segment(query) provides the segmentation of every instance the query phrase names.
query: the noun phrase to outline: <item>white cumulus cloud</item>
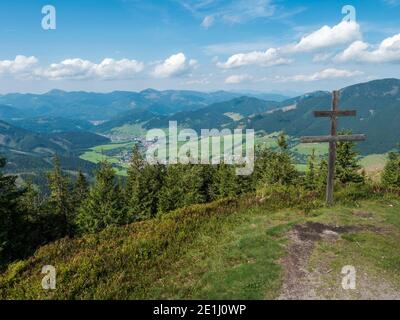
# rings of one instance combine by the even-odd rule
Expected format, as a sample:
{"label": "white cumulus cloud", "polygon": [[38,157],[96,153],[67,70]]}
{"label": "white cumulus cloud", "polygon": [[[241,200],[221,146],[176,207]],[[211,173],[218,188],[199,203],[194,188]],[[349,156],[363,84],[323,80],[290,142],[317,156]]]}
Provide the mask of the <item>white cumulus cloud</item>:
{"label": "white cumulus cloud", "polygon": [[329,68],[312,74],[306,75],[296,75],[288,77],[281,77],[275,78],[279,82],[308,82],[340,78],[349,78],[362,75],[364,73],[360,71],[353,71],[331,68]]}
{"label": "white cumulus cloud", "polygon": [[396,62],[400,62],[400,33],[393,36],[385,39],[377,46],[373,46],[369,44],[362,41],[357,41],[353,43],[346,49],[341,53],[335,57],[335,60],[340,62],[355,61],[360,62],[375,63]]}
{"label": "white cumulus cloud", "polygon": [[109,58],[103,60],[100,64],[96,65],[95,70],[94,68],[94,73],[101,78],[107,79],[122,78],[129,78],[135,75],[140,72],[144,69],[144,63],[134,60],[124,59],[120,60],[116,60]]}
{"label": "white cumulus cloud", "polygon": [[78,58],[73,59],[67,59],[62,61],[58,63],[52,63],[49,67],[39,69],[36,73],[37,75],[51,80],[70,79],[83,79],[90,78],[95,65],[92,61],[85,60]]}
{"label": "white cumulus cloud", "polygon": [[230,56],[227,61],[223,63],[218,63],[217,66],[221,68],[228,69],[234,68],[251,65],[259,65],[264,67],[268,67],[278,65],[287,64],[291,63],[291,60],[285,58],[280,55],[278,50],[274,48],[270,48],[264,52],[260,51],[255,51],[247,53],[240,53]]}
{"label": "white cumulus cloud", "polygon": [[38,60],[36,57],[32,56],[28,57],[23,55],[17,55],[14,60],[0,60],[0,75],[20,75],[24,76],[25,75],[29,75],[32,71],[37,65],[38,64]]}
{"label": "white cumulus cloud", "polygon": [[197,61],[193,59],[188,60],[183,53],[179,53],[171,56],[162,62],[156,65],[153,72],[153,76],[157,78],[167,78],[175,76],[179,76],[187,73],[193,70],[197,65]]}
{"label": "white cumulus cloud", "polygon": [[[288,56],[298,53],[318,51],[324,49],[348,44],[361,38],[360,26],[355,22],[343,21],[332,27],[324,26],[308,35],[301,38],[301,40],[296,43],[277,48],[270,48],[265,51],[253,51],[246,53],[238,53],[230,56],[226,62],[217,64],[218,67],[227,69],[244,66],[253,65],[257,65],[267,67],[278,65],[290,64],[292,61]],[[325,53],[325,56],[319,55],[315,57],[315,61],[326,60],[327,58]]]}
{"label": "white cumulus cloud", "polygon": [[359,24],[353,21],[342,21],[342,22],[332,27],[326,25],[308,35],[303,37],[298,43],[294,45],[291,49],[296,52],[307,52],[314,51],[336,46],[345,45],[350,43],[361,38],[362,37]]}
{"label": "white cumulus cloud", "polygon": [[36,75],[52,80],[69,79],[87,79],[91,78],[108,79],[125,79],[130,78],[142,71],[144,67],[143,63],[133,60],[124,59],[120,60],[116,60],[109,58],[107,58],[97,64],[88,60],[84,60],[79,58],[69,59],[64,60],[59,63],[54,63],[45,68],[42,68],[36,71]]}

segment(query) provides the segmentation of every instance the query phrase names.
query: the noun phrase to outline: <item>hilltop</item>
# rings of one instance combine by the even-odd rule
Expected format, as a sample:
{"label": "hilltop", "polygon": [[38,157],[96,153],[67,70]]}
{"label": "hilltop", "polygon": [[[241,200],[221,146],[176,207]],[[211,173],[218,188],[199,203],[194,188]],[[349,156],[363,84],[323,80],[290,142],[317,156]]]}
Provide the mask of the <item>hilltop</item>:
{"label": "hilltop", "polygon": [[[200,205],[178,210],[163,217],[123,227],[110,228],[98,234],[89,235],[75,239],[64,239],[41,248],[29,259],[12,264],[0,277],[0,297],[4,299],[275,299],[324,298],[365,299],[400,298],[399,258],[400,224],[399,216],[400,202],[398,198],[378,198],[374,200],[362,200],[333,207],[317,209],[308,214],[295,207],[281,209],[271,201],[264,202],[251,198],[243,198],[239,200],[225,200],[206,205]],[[347,292],[341,288],[342,267],[349,264],[355,267],[359,276],[357,290]],[[47,291],[41,289],[41,267],[50,264],[57,268],[57,290]]]}

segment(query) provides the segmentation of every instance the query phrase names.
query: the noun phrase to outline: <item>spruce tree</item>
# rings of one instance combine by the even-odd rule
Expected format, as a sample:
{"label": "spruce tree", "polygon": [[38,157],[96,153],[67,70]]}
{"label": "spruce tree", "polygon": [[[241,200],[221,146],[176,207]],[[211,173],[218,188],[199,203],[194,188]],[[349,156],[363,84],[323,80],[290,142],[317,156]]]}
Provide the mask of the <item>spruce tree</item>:
{"label": "spruce tree", "polygon": [[327,180],[328,164],[326,160],[322,160],[317,171],[316,178],[316,185],[318,189],[319,190],[324,191],[326,190]]}
{"label": "spruce tree", "polygon": [[79,170],[78,173],[76,181],[73,188],[73,195],[74,205],[76,210],[80,207],[83,202],[87,197],[89,193],[89,185],[85,176],[81,170]]}
{"label": "spruce tree", "polygon": [[237,178],[234,166],[228,165],[222,162],[217,165],[216,169],[213,175],[211,184],[210,188],[210,192],[212,200],[216,200],[228,197],[235,197],[238,193],[238,189]]}
{"label": "spruce tree", "polygon": [[309,156],[308,163],[308,167],[305,178],[305,187],[309,190],[313,190],[317,188],[317,179],[315,167],[316,159],[315,153],[315,149],[313,149],[311,155]]}
{"label": "spruce tree", "polygon": [[42,205],[42,200],[38,191],[32,181],[33,180],[26,180],[24,188],[24,192],[20,199],[19,204],[19,208],[24,212],[29,212],[31,221],[32,220],[34,220],[36,216],[40,213]]}
{"label": "spruce tree", "polygon": [[278,146],[281,150],[282,151],[286,151],[288,148],[289,147],[286,136],[284,132],[280,132],[278,136],[277,141]]}
{"label": "spruce tree", "polygon": [[[0,170],[0,265],[3,263],[22,256],[24,248],[24,244],[20,241],[29,241],[29,234],[24,234],[24,220],[23,211],[20,209],[19,202],[23,194],[23,190],[17,189],[16,182],[17,177],[9,175],[5,176]],[[0,157],[0,169],[4,168],[6,164],[6,160]]]}
{"label": "spruce tree", "polygon": [[135,145],[132,154],[128,170],[128,174],[125,195],[128,213],[131,217],[138,217],[139,211],[141,206],[140,201],[141,201],[140,196],[141,192],[140,188],[142,171],[144,166],[144,162],[142,157],[140,153],[138,145]]}
{"label": "spruce tree", "polygon": [[[352,182],[357,183],[363,182],[363,176],[359,172],[361,168],[358,162],[358,154],[355,148],[355,143],[348,141],[337,142],[336,172],[336,178],[343,184]],[[351,134],[351,131],[344,131],[340,134]]]}
{"label": "spruce tree", "polygon": [[272,150],[268,148],[264,148],[258,151],[258,154],[256,159],[255,174],[258,186],[262,187],[276,184],[283,185],[291,185],[295,183],[298,177],[298,173],[292,162],[291,157],[289,153],[287,140],[284,134],[282,132],[277,139],[278,146],[278,150]]}
{"label": "spruce tree", "polygon": [[110,163],[103,161],[95,174],[96,180],[87,198],[83,203],[78,214],[77,221],[78,229],[82,232],[97,232],[111,225],[122,225],[130,222],[124,208],[123,201],[120,188],[117,182],[115,172]]}
{"label": "spruce tree", "polygon": [[399,146],[399,150],[394,152],[390,152],[389,154],[389,158],[385,166],[384,170],[382,174],[382,184],[384,187],[391,188],[400,188],[400,144]]}
{"label": "spruce tree", "polygon": [[175,165],[171,165],[167,167],[164,182],[159,197],[159,212],[166,212],[183,207],[204,202],[207,196],[203,192],[203,183],[202,166],[190,164],[177,164]]}
{"label": "spruce tree", "polygon": [[159,199],[161,190],[164,183],[165,171],[165,166],[160,164],[146,164],[141,171],[138,180],[138,186],[136,192],[134,192],[131,201],[131,210],[136,213],[136,217],[140,220],[145,220],[156,216],[158,212]]}
{"label": "spruce tree", "polygon": [[47,175],[48,182],[48,186],[50,190],[50,195],[47,204],[47,212],[55,220],[56,230],[53,230],[55,237],[62,237],[66,235],[71,235],[73,232],[73,226],[75,218],[71,194],[71,185],[68,177],[63,174],[60,163],[60,159],[56,156],[54,159],[54,169]]}

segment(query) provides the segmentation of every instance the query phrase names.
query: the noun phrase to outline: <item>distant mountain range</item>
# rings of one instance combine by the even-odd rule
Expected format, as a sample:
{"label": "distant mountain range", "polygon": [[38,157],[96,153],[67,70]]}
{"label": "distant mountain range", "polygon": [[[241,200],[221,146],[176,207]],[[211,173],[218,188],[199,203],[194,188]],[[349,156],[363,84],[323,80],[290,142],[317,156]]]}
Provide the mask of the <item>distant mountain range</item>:
{"label": "distant mountain range", "polygon": [[[212,104],[202,109],[179,112],[172,115],[153,115],[147,110],[136,110],[135,114],[125,114],[105,123],[98,128],[102,133],[129,124],[140,124],[144,129],[161,128],[167,128],[169,121],[177,121],[179,126],[194,129],[198,131],[203,128],[245,128],[254,129],[258,132],[270,133],[283,130],[288,134],[293,136],[329,134],[329,119],[314,118],[313,111],[318,110],[329,110],[331,106],[331,92],[317,91],[279,102],[262,100],[252,97],[241,97],[226,101]],[[348,129],[356,133],[365,133],[368,137],[367,141],[359,144],[359,149],[363,154],[384,153],[394,148],[400,140],[400,79],[383,79],[355,85],[341,89],[340,109],[357,109],[357,117],[339,118],[339,129]]]}
{"label": "distant mountain range", "polygon": [[[208,93],[202,92],[177,90],[159,91],[152,89],[148,89],[140,92],[131,92],[117,91],[109,93],[69,92],[58,90],[53,90],[44,94],[8,94],[0,96],[0,119],[9,120],[17,118],[40,117],[66,118],[76,120],[109,120],[123,112],[130,111],[134,109],[142,109],[160,115],[168,115],[183,111],[191,111],[206,107],[211,104],[231,100],[243,96],[243,94],[223,91],[219,91]],[[258,93],[255,96],[264,98],[270,96],[284,99],[284,96],[271,95]]]}
{"label": "distant mountain range", "polygon": [[[64,158],[65,165],[72,171],[85,166],[89,172],[93,165],[78,158],[79,154],[87,148],[111,142],[106,136],[112,136],[124,132],[131,136],[143,134],[150,128],[167,128],[169,121],[177,121],[179,126],[196,129],[248,128],[254,129],[259,133],[270,133],[282,130],[292,136],[328,134],[329,126],[328,119],[314,118],[313,110],[328,110],[331,106],[331,93],[323,91],[318,91],[281,101],[268,100],[222,91],[207,93],[192,91],[158,91],[149,89],[138,93],[132,92],[114,92],[106,94],[99,93],[52,91],[43,95],[25,94],[11,94],[0,96],[0,154],[6,155],[11,162],[7,169],[11,171],[34,171],[51,167],[51,158],[55,153]],[[357,109],[357,117],[339,119],[339,129],[350,129],[355,133],[366,133],[367,141],[357,145],[363,154],[384,153],[394,148],[400,140],[400,79],[383,79],[346,87],[341,90],[340,109]]]}
{"label": "distant mountain range", "polygon": [[199,131],[202,129],[222,128],[242,118],[257,114],[264,113],[275,108],[279,103],[272,101],[266,101],[255,98],[247,97],[241,97],[231,100],[212,104],[209,106],[198,110],[181,112],[168,116],[159,116],[150,120],[143,125],[145,129],[169,127],[168,126],[169,121],[177,121],[179,126],[190,128]]}

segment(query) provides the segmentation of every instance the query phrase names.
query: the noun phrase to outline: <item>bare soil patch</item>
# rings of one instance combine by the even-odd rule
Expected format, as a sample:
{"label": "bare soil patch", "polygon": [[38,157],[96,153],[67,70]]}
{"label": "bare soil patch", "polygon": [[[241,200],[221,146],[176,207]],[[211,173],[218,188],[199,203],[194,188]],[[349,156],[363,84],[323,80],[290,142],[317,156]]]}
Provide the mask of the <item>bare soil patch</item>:
{"label": "bare soil patch", "polygon": [[368,212],[360,211],[356,211],[352,213],[354,214],[353,215],[357,216],[358,217],[366,219],[370,219],[373,218],[373,214]]}
{"label": "bare soil patch", "polygon": [[[342,289],[339,275],[337,285],[333,287],[324,287],[324,279],[326,275],[332,272],[324,261],[319,261],[318,266],[312,271],[308,270],[308,263],[311,256],[318,241],[336,241],[340,239],[341,234],[365,231],[369,231],[380,232],[379,228],[371,226],[335,226],[319,223],[309,222],[305,224],[294,226],[288,234],[290,243],[287,249],[287,254],[281,261],[284,271],[284,277],[282,290],[278,300],[308,300],[341,299],[353,299],[352,292],[346,291]],[[373,279],[364,273],[359,277],[359,283],[360,289],[357,296],[363,299],[400,299],[400,292],[381,279]]]}

